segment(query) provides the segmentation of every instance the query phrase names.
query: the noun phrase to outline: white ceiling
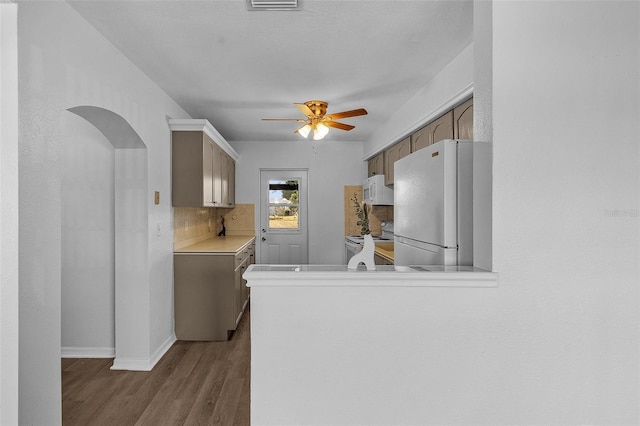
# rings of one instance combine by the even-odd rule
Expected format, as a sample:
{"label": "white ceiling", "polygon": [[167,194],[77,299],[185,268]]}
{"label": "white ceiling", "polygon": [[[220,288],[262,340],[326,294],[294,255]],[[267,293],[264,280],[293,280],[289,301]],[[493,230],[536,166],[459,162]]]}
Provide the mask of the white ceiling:
{"label": "white ceiling", "polygon": [[411,96],[472,41],[473,1],[389,0],[303,0],[301,11],[248,11],[245,0],[103,1],[68,1],[81,15],[172,97],[194,118],[207,118],[228,141],[300,140],[293,132],[299,125],[294,122],[262,122],[261,118],[303,118],[293,103],[317,99],[328,101],[328,113],[365,107],[370,115],[340,120],[357,127],[348,132],[332,128],[327,140],[366,140]]}

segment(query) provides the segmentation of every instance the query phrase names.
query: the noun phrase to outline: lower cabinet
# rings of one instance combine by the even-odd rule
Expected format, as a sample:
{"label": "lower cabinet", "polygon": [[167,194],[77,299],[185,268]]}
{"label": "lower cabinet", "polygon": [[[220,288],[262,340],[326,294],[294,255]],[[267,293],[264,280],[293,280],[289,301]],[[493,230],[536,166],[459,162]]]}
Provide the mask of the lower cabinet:
{"label": "lower cabinet", "polygon": [[374,253],[374,264],[377,265],[393,265],[394,263],[393,261],[389,260],[386,258],[377,254],[378,253]]}
{"label": "lower cabinet", "polygon": [[177,340],[217,341],[228,339],[237,326],[248,302],[249,292],[242,275],[253,259],[254,244],[251,244],[238,253],[230,254],[192,253],[174,254],[174,295],[175,331]]}

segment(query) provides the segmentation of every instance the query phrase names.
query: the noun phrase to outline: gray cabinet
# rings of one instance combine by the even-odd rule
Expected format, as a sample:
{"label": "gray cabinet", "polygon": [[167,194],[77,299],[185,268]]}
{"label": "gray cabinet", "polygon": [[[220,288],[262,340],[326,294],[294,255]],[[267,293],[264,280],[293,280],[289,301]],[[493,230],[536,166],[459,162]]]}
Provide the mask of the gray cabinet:
{"label": "gray cabinet", "polygon": [[384,174],[384,153],[382,152],[377,155],[368,161],[368,177]]}
{"label": "gray cabinet", "polygon": [[412,152],[416,151],[431,145],[441,140],[454,138],[453,123],[453,111],[451,110],[417,131],[411,136]]}
{"label": "gray cabinet", "polygon": [[384,163],[385,185],[394,185],[394,163],[398,160],[410,154],[411,150],[410,138],[407,137],[403,140],[399,142],[387,149],[384,153]]}
{"label": "gray cabinet", "polygon": [[446,139],[466,139],[473,140],[473,98],[471,98],[417,130],[410,136],[394,144],[368,161],[368,176],[385,173],[385,185],[394,185],[394,163],[401,158],[411,153]]}
{"label": "gray cabinet", "polygon": [[174,254],[174,297],[175,331],[178,340],[214,341],[227,340],[238,324],[248,303],[249,291],[242,275],[254,258],[255,244],[252,242],[236,254],[193,253]]}
{"label": "gray cabinet", "polygon": [[228,166],[227,170],[228,174],[228,191],[227,204],[231,207],[235,206],[236,176],[235,174],[236,170],[236,165],[234,159],[227,155]]}
{"label": "gray cabinet", "polygon": [[377,265],[393,265],[394,263],[386,258],[376,253],[374,253],[374,264]]}
{"label": "gray cabinet", "polygon": [[464,139],[473,140],[473,98],[472,98],[453,109],[453,121],[454,139]]}
{"label": "gray cabinet", "polygon": [[235,161],[203,131],[172,131],[172,206],[177,207],[233,207],[235,203]]}
{"label": "gray cabinet", "polygon": [[222,157],[220,161],[221,166],[220,169],[220,197],[218,206],[223,207],[233,207],[235,204],[235,161],[231,157],[221,150],[222,151],[221,155]]}

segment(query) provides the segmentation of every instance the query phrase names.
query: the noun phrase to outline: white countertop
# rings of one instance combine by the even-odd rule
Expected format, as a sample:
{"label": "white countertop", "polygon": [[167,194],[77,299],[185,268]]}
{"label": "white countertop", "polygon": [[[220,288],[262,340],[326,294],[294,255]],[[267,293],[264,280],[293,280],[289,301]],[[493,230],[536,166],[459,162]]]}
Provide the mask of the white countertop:
{"label": "white countertop", "polygon": [[232,254],[236,253],[250,244],[255,241],[255,236],[241,235],[230,235],[222,237],[214,237],[177,249],[174,248],[174,254],[192,254],[196,253],[205,254]]}
{"label": "white countertop", "polygon": [[370,286],[374,287],[383,286],[441,286],[456,287],[460,286],[469,287],[497,287],[497,273],[469,266],[418,265],[412,266],[376,265],[376,270],[369,271],[361,265],[358,270],[349,270],[346,265],[262,265],[256,264],[249,267],[242,277],[248,281],[248,287],[263,286]]}

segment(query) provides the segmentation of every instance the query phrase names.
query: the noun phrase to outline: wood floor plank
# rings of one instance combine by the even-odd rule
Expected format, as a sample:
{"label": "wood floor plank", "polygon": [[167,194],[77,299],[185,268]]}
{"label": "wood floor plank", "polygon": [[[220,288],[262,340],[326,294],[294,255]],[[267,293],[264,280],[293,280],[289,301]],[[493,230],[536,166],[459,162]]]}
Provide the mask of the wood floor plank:
{"label": "wood floor plank", "polygon": [[[145,425],[156,425],[166,421],[172,424],[181,424],[178,420],[186,418],[190,410],[193,402],[201,387],[205,377],[200,374],[192,374],[202,355],[203,349],[206,347],[200,342],[195,342],[190,346],[181,363],[177,365],[172,373],[164,383],[156,395],[150,402],[138,421],[138,424]],[[167,407],[173,407],[170,413],[167,413]],[[176,398],[179,398],[180,404],[175,404]]]}
{"label": "wood floor plank", "polygon": [[224,383],[217,402],[211,417],[210,418],[208,424],[213,425],[236,425],[235,420],[235,416],[240,398],[245,379],[231,378],[227,378]]}
{"label": "wood floor plank", "polygon": [[234,424],[240,426],[246,425],[250,425],[250,375],[246,377],[238,402],[237,406],[234,420]]}
{"label": "wood floor plank", "polygon": [[111,365],[113,361],[112,359],[66,359],[67,362],[63,362],[62,379],[66,385],[63,389],[62,400],[83,398],[78,392],[84,392],[85,381],[87,377],[92,378],[96,377],[100,372]]}
{"label": "wood floor plank", "polygon": [[113,359],[65,359],[61,361],[63,397],[62,404],[64,426],[84,425],[216,425],[249,425],[250,413],[250,315],[248,308],[231,340],[224,342],[175,342],[151,372],[121,371],[110,371]]}
{"label": "wood floor plank", "polygon": [[209,423],[209,419],[212,417],[215,407],[216,402],[220,397],[227,374],[230,368],[230,362],[223,360],[216,360],[210,369],[204,382],[201,390],[193,404],[190,412],[188,416],[185,420],[185,425],[204,425]]}

